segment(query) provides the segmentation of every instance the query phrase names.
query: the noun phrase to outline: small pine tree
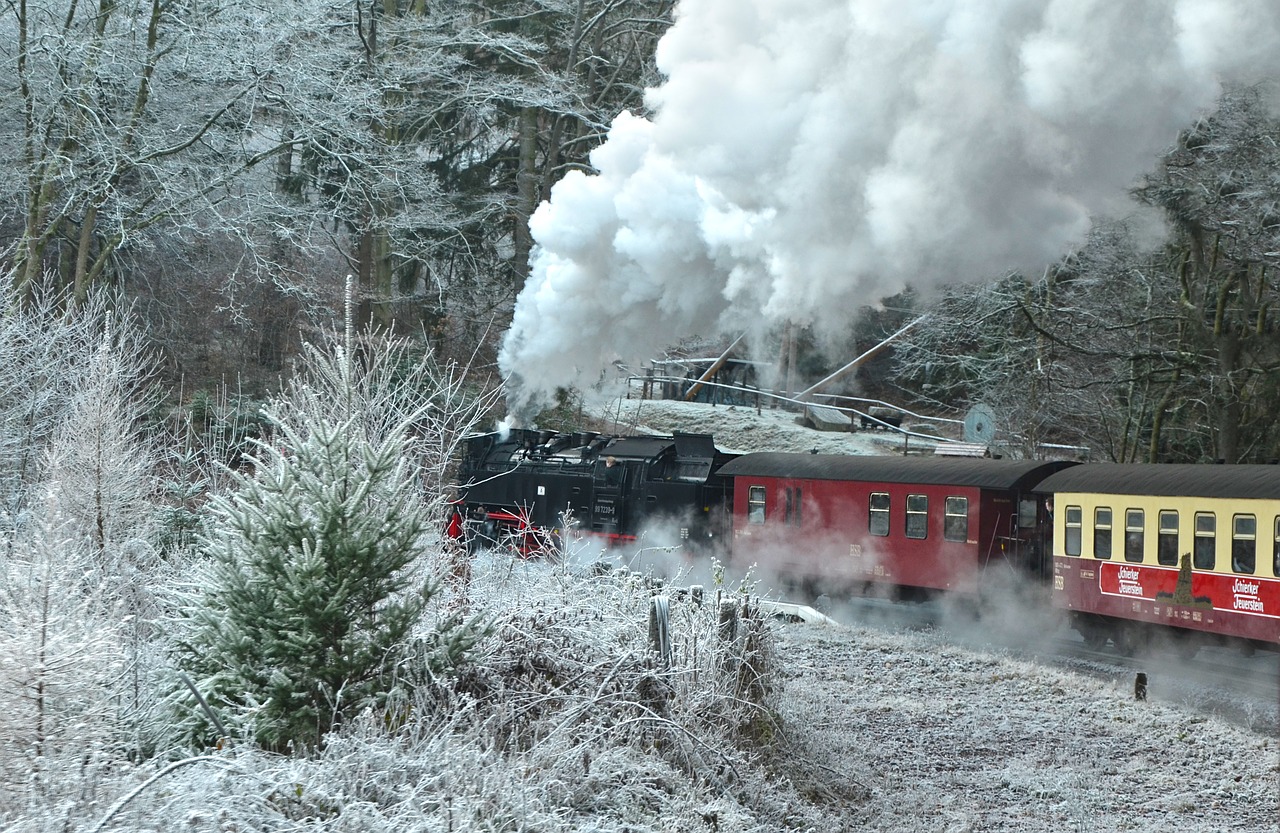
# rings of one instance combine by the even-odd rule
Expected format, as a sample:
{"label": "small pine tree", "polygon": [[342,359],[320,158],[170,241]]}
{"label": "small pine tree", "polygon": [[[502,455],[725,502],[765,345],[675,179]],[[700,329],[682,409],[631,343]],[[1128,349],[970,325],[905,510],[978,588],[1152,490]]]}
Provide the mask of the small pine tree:
{"label": "small pine tree", "polygon": [[353,424],[321,421],[304,435],[285,424],[277,424],[282,449],[260,443],[253,476],[243,478],[234,494],[211,501],[211,519],[200,541],[210,560],[203,600],[190,611],[181,664],[194,673],[211,707],[224,711],[265,746],[315,748],[333,726],[366,707],[380,705],[393,689],[404,644],[435,587],[430,580],[415,581],[409,568],[420,554],[429,519],[403,455],[403,431],[377,445],[367,441]]}

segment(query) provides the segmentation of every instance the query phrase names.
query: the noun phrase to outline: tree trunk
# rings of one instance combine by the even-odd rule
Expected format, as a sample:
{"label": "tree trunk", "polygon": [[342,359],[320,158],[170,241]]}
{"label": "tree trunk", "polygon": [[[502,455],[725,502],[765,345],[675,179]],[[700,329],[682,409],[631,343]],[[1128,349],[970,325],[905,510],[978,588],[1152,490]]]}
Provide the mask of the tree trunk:
{"label": "tree trunk", "polygon": [[513,237],[514,253],[513,261],[514,289],[517,294],[522,289],[529,274],[530,266],[529,260],[533,245],[529,221],[537,205],[539,197],[539,178],[537,169],[538,127],[538,112],[536,108],[526,106],[521,109],[518,122],[519,140],[519,154],[517,180],[517,198],[515,206]]}

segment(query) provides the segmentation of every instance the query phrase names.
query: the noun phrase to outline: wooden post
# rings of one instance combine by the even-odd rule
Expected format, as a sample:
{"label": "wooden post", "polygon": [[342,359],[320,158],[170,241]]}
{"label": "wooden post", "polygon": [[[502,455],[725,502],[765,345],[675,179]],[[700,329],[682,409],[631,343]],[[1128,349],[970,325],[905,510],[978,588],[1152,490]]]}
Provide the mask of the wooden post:
{"label": "wooden post", "polygon": [[669,598],[664,595],[656,595],[651,598],[649,617],[649,640],[651,649],[658,655],[663,668],[670,668],[672,657],[670,633],[669,606]]}
{"label": "wooden post", "polygon": [[728,598],[720,601],[718,616],[718,633],[722,642],[731,642],[735,640],[737,633],[738,605],[736,599]]}
{"label": "wooden post", "polygon": [[926,319],[928,315],[923,315],[904,326],[847,364],[806,389],[796,394],[795,399],[804,400],[828,384],[838,379],[848,372],[855,369],[866,360],[873,356],[885,347]]}
{"label": "wooden post", "polygon": [[745,332],[736,338],[724,352],[713,363],[710,367],[689,389],[682,398],[686,401],[692,401],[705,382],[712,378],[727,361],[731,352],[745,336]]}

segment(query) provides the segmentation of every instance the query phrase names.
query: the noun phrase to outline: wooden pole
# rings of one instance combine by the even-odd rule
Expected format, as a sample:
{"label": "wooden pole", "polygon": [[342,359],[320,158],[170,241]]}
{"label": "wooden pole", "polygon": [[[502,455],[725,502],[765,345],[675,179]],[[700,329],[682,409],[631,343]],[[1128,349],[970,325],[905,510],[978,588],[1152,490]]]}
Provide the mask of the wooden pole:
{"label": "wooden pole", "polygon": [[863,362],[926,319],[928,315],[924,315],[907,324],[891,335],[844,366],[813,385],[797,394],[795,398],[802,400],[848,372],[856,368]]}
{"label": "wooden pole", "polygon": [[706,381],[707,381],[724,365],[732,351],[745,336],[745,332],[738,336],[712,365],[690,388],[686,393],[684,397],[684,401],[691,401]]}

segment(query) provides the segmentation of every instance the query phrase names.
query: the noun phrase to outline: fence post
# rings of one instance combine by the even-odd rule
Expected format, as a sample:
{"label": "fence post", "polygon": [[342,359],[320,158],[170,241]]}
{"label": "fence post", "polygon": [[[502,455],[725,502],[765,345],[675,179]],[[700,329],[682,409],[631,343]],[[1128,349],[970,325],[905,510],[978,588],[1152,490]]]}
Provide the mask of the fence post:
{"label": "fence post", "polygon": [[651,598],[649,614],[649,640],[651,649],[657,653],[664,668],[670,668],[672,659],[671,649],[669,609],[669,598],[664,595],[656,595]]}

